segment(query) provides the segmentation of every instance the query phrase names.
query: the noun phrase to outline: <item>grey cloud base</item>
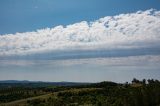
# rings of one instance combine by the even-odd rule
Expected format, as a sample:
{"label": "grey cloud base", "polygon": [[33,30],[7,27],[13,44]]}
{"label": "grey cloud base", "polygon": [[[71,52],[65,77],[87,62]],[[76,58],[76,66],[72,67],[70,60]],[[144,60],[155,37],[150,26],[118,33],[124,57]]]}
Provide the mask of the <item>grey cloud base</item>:
{"label": "grey cloud base", "polygon": [[124,49],[112,49],[110,50],[106,49],[90,50],[80,50],[60,51],[50,51],[39,53],[30,54],[24,55],[18,55],[2,56],[0,57],[2,61],[3,60],[58,60],[75,59],[79,59],[96,58],[108,58],[113,57],[111,58],[118,57],[122,57],[135,56],[156,55],[160,55],[160,49],[159,47],[155,48],[155,47],[153,48],[140,48]]}

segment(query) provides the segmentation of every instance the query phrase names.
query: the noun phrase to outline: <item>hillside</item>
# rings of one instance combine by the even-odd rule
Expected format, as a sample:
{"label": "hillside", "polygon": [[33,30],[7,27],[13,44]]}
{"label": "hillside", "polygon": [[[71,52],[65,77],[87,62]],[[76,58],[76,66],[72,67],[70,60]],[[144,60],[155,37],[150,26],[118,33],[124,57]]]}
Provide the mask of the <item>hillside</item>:
{"label": "hillside", "polygon": [[[19,106],[17,105],[24,106],[80,106],[78,105],[87,106],[123,106],[159,106],[160,104],[160,82],[157,80],[150,79],[146,81],[147,80],[138,81],[140,80],[134,79],[133,79],[132,83],[128,83],[122,84],[111,82],[106,81],[98,83],[86,84],[82,85],[62,86],[55,86],[51,85],[47,86],[32,87],[32,84],[30,87],[26,86],[18,86],[20,87],[10,86],[9,88],[5,88],[1,87],[0,90],[0,106]],[[42,83],[37,83],[40,84]]]}

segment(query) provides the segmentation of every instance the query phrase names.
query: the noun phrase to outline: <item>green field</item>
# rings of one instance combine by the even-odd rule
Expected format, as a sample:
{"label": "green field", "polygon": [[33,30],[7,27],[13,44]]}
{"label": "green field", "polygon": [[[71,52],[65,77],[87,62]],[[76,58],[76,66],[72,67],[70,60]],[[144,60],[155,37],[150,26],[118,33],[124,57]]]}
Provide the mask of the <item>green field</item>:
{"label": "green field", "polygon": [[132,106],[160,106],[160,82],[157,80],[151,80],[145,81],[147,80],[140,81],[136,79],[133,79],[132,83],[127,83],[127,82],[123,84],[104,81],[106,82],[97,83],[79,84],[64,86],[63,85],[59,86],[52,84],[48,83],[50,84],[45,83],[45,87],[43,83],[36,83],[35,87],[35,83],[29,84],[22,84],[16,83],[17,84],[6,83],[8,84],[1,83],[0,86],[0,106],[80,106]]}

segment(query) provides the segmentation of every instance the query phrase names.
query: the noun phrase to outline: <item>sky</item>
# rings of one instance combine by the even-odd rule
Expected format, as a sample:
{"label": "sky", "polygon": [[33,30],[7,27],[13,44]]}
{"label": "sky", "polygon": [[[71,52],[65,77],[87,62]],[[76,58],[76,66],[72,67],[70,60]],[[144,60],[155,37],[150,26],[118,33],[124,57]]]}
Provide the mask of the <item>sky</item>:
{"label": "sky", "polygon": [[35,30],[40,29],[48,27],[54,27],[58,25],[67,25],[76,23],[82,21],[93,21],[106,16],[110,16],[117,15],[122,13],[126,13],[135,12],[141,10],[145,10],[153,8],[156,9],[160,9],[160,1],[158,0],[150,1],[152,0],[98,0],[0,0],[0,34],[6,34],[20,32],[37,31]]}
{"label": "sky", "polygon": [[123,0],[119,1],[115,0],[66,0],[68,1],[60,0],[29,0],[25,1],[19,0],[1,0],[0,3],[0,80],[23,80],[46,81],[61,81],[84,82],[97,82],[106,80],[109,81],[122,82],[131,81],[134,77],[140,79],[147,78],[160,79],[160,24],[160,11],[159,0]]}

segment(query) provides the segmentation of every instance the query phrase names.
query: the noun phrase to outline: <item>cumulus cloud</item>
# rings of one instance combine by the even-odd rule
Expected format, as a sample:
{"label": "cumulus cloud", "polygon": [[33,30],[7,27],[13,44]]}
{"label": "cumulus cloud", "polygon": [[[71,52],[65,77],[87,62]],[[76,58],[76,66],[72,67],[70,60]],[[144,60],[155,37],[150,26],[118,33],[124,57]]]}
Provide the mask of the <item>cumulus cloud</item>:
{"label": "cumulus cloud", "polygon": [[114,16],[108,16],[104,17],[92,22],[87,22],[85,21],[65,26],[57,26],[53,28],[51,28],[41,29],[34,32],[29,32],[12,34],[0,35],[0,56],[9,55],[15,54],[13,55],[29,54],[41,52],[51,51],[64,50],[86,50],[91,49],[93,50],[102,48],[105,49],[118,49],[116,48],[122,49],[130,48],[152,47],[159,47],[160,45],[160,11],[154,10],[155,9],[151,9],[149,10],[143,11],[139,11],[135,13],[122,14]]}

